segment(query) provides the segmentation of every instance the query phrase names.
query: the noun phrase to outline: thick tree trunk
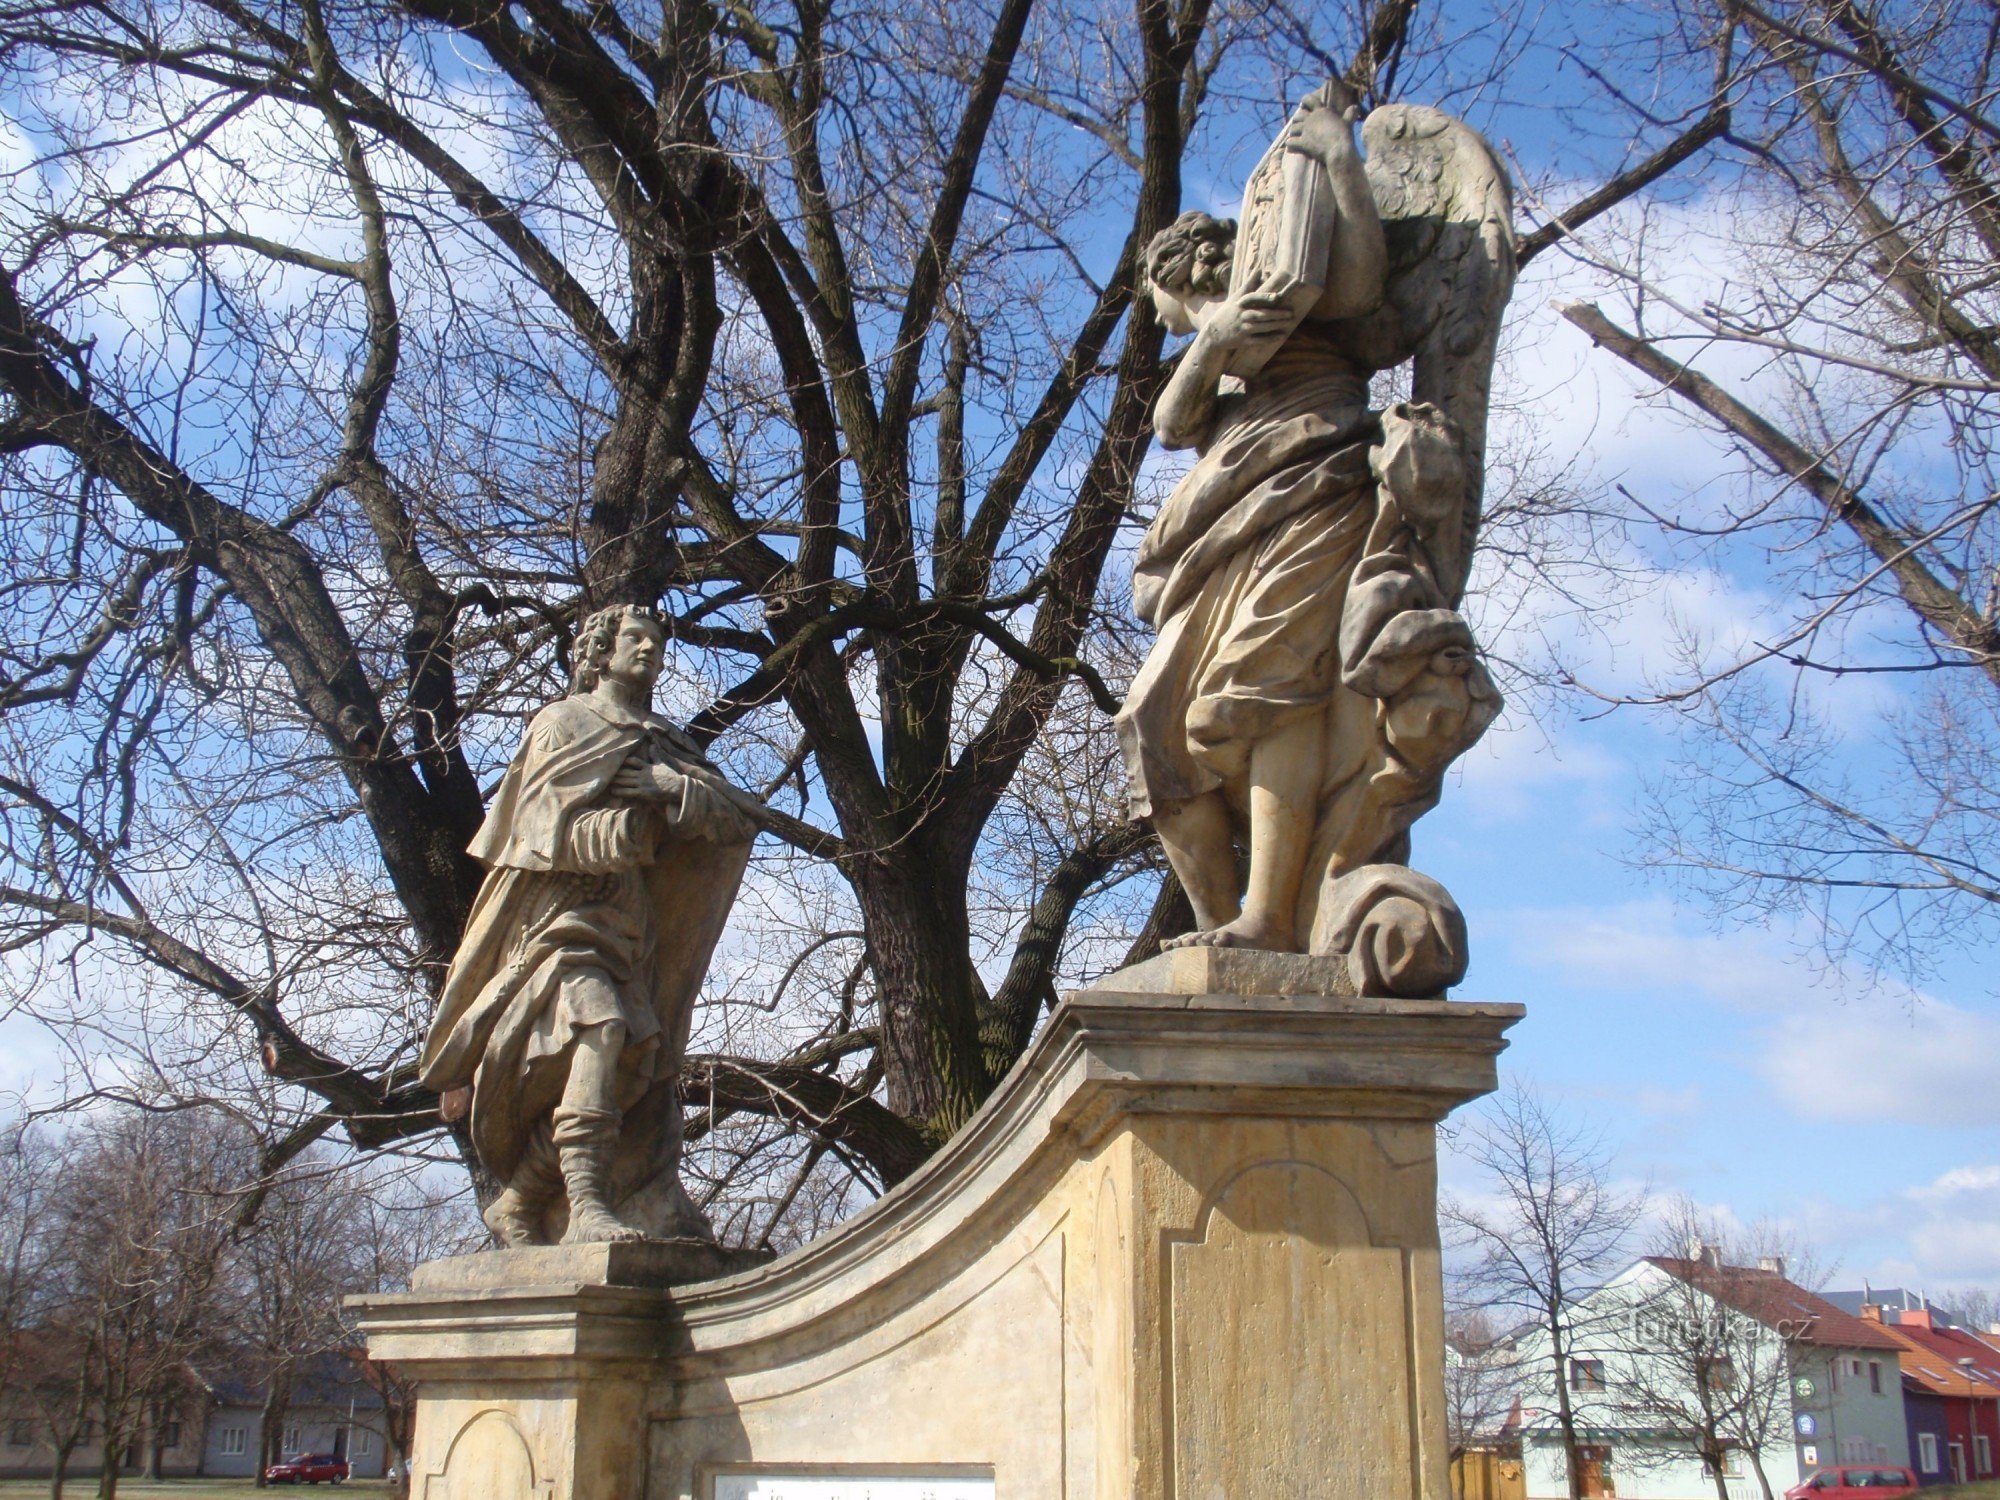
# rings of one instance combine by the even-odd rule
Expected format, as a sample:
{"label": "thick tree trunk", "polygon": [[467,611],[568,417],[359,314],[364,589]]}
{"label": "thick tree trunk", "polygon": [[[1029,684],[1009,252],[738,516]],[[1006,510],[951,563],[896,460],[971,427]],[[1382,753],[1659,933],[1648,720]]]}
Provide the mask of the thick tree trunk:
{"label": "thick tree trunk", "polygon": [[146,1454],[142,1477],[149,1482],[158,1482],[162,1474],[165,1415],[164,1409],[156,1405],[148,1410],[146,1428]]}
{"label": "thick tree trunk", "polygon": [[107,1426],[107,1436],[101,1447],[101,1463],[97,1490],[98,1500],[116,1500],[125,1441],[117,1436],[114,1428]]}
{"label": "thick tree trunk", "polygon": [[1565,1353],[1558,1344],[1555,1356],[1556,1389],[1559,1426],[1564,1454],[1568,1500],[1583,1500],[1580,1446],[1577,1435],[1575,1418],[1568,1391]]}
{"label": "thick tree trunk", "polygon": [[969,871],[964,861],[935,859],[916,847],[906,847],[867,862],[856,880],[880,993],[881,1051],[889,1108],[918,1126],[936,1144],[941,1144],[969,1118],[991,1089],[979,1040],[978,1017],[983,987],[971,964],[966,888]]}
{"label": "thick tree trunk", "polygon": [[50,1484],[50,1492],[51,1500],[63,1500],[68,1468],[77,1442],[74,1438],[70,1442],[56,1446]]}
{"label": "thick tree trunk", "polygon": [[1712,1449],[1705,1456],[1704,1460],[1707,1464],[1715,1486],[1717,1500],[1731,1500],[1728,1489],[1727,1478],[1725,1471],[1726,1457],[1720,1452]]}
{"label": "thick tree trunk", "polygon": [[288,1394],[279,1382],[274,1381],[268,1391],[262,1414],[259,1449],[260,1455],[254,1482],[256,1488],[267,1487],[266,1469],[282,1459],[283,1424],[287,1414],[289,1403]]}

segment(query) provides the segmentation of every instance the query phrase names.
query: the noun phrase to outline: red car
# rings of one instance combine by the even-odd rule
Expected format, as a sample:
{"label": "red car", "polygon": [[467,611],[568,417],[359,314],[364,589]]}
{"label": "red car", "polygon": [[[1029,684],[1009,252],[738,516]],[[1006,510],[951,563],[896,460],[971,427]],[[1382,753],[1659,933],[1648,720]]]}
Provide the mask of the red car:
{"label": "red car", "polygon": [[1805,1482],[1786,1491],[1786,1500],[1887,1500],[1891,1497],[1915,1495],[1918,1489],[1915,1475],[1905,1468],[1851,1465],[1819,1470]]}
{"label": "red car", "polygon": [[317,1484],[323,1482],[338,1484],[349,1478],[349,1465],[345,1459],[335,1454],[317,1453],[303,1453],[268,1467],[265,1473],[267,1483],[299,1484],[304,1483]]}

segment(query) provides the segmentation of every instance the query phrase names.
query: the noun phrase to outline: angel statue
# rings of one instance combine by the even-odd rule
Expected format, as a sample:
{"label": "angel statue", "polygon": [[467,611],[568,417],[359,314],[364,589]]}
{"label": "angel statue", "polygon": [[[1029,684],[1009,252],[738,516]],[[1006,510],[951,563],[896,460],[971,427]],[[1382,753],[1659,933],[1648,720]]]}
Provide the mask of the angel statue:
{"label": "angel statue", "polygon": [[587,617],[575,642],[572,692],[536,713],[469,850],[488,870],[441,996],[421,1059],[421,1079],[444,1096],[447,1116],[462,1117],[469,1091],[470,1131],[477,1156],[503,1189],[484,1211],[486,1223],[507,1246],[651,1239],[714,1240],[710,1226],[679,1183],[682,1118],[677,1083],[697,991],[740,884],[755,831],[753,803],[723,780],[694,743],[650,707],[666,648],[664,626],[650,609],[616,605]]}
{"label": "angel statue", "polygon": [[[1149,244],[1145,266],[1155,307],[1170,330],[1193,335],[1155,409],[1160,441],[1199,455],[1145,534],[1134,569],[1135,606],[1159,633],[1118,717],[1134,817],[1149,817],[1191,901],[1198,928],[1178,943],[1343,955],[1357,994],[1435,996],[1464,975],[1464,919],[1440,884],[1407,868],[1411,823],[1436,803],[1444,770],[1492,723],[1501,703],[1459,610],[1479,511],[1487,403],[1498,324],[1515,276],[1509,181],[1487,144],[1465,124],[1429,107],[1390,104],[1369,114],[1357,148],[1353,93],[1336,80],[1305,99],[1247,183],[1242,225],[1188,212]],[[1411,399],[1377,412],[1367,405],[1371,375],[1413,360]]]}

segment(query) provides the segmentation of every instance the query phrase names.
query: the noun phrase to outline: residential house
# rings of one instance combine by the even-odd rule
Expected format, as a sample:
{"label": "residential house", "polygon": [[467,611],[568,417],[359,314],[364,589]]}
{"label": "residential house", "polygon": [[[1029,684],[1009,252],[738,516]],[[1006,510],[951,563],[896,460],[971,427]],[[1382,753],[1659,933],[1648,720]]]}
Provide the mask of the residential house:
{"label": "residential house", "polygon": [[[296,1377],[281,1436],[280,1451],[284,1456],[304,1452],[336,1453],[348,1460],[352,1478],[382,1477],[389,1459],[381,1396],[361,1375],[358,1353],[335,1352],[309,1361]],[[206,1477],[254,1477],[263,1448],[265,1390],[233,1367],[203,1372],[210,1398],[199,1472]]]}
{"label": "residential house", "polygon": [[1861,1314],[1902,1345],[1901,1361],[1906,1421],[1912,1462],[1923,1485],[1960,1484],[1995,1477],[2000,1456],[2000,1350],[1956,1327],[1928,1306],[1904,1309],[1867,1304]]}
{"label": "residential house", "polygon": [[[0,1398],[0,1479],[44,1478],[52,1474],[58,1457],[51,1420],[60,1418],[69,1430],[76,1397],[72,1377],[78,1356],[74,1345],[58,1335],[34,1331],[17,1335],[5,1352],[9,1378]],[[200,1385],[190,1375],[180,1381],[161,1409],[154,1410],[121,1456],[120,1473],[133,1477],[151,1470],[165,1477],[190,1477],[198,1472],[203,1400]],[[96,1420],[86,1418],[71,1450],[66,1473],[79,1479],[98,1476],[103,1462],[102,1433]]]}
{"label": "residential house", "polygon": [[1849,1314],[1860,1317],[1865,1307],[1874,1306],[1887,1311],[1926,1310],[1947,1322],[1958,1322],[1945,1309],[1934,1303],[1921,1291],[1898,1287],[1876,1288],[1865,1280],[1859,1290],[1829,1290],[1821,1294],[1825,1299]]}
{"label": "residential house", "polygon": [[[185,1396],[161,1425],[159,1473],[164,1477],[254,1477],[262,1450],[264,1390],[231,1364],[190,1371]],[[381,1396],[361,1375],[359,1352],[331,1354],[310,1362],[297,1380],[282,1436],[282,1452],[332,1452],[347,1457],[354,1478],[382,1477],[390,1457]],[[45,1407],[22,1390],[0,1405],[0,1478],[44,1478],[51,1474],[56,1458]],[[67,1472],[78,1479],[97,1475],[102,1457],[92,1434],[73,1451]],[[148,1435],[128,1448],[121,1472],[132,1477],[144,1472],[152,1439]]]}
{"label": "residential house", "polygon": [[[1574,1336],[1563,1378],[1580,1429],[1583,1493],[1629,1500],[1715,1500],[1715,1479],[1702,1458],[1699,1431],[1684,1414],[1700,1406],[1681,1327],[1730,1331],[1700,1363],[1713,1406],[1735,1406],[1749,1413],[1730,1430],[1755,1436],[1755,1448],[1727,1441],[1719,1461],[1731,1500],[1759,1500],[1759,1470],[1777,1494],[1836,1461],[1905,1464],[1908,1447],[1901,1388],[1900,1345],[1880,1326],[1850,1315],[1792,1282],[1775,1259],[1755,1267],[1727,1266],[1711,1253],[1691,1258],[1646,1257],[1576,1304],[1572,1320]],[[1546,1336],[1540,1336],[1540,1350],[1525,1349],[1521,1439],[1529,1500],[1555,1500],[1569,1494]],[[1676,1383],[1686,1396],[1676,1410]]]}

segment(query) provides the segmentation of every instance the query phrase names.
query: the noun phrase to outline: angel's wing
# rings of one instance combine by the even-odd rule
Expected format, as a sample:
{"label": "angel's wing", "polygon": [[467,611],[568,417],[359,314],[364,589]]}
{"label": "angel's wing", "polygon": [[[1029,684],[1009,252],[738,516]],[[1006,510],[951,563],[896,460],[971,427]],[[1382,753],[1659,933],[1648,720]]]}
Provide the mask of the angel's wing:
{"label": "angel's wing", "polygon": [[1386,300],[1400,326],[1400,346],[1414,361],[1412,400],[1438,405],[1457,422],[1466,439],[1468,491],[1462,531],[1445,562],[1453,576],[1439,580],[1455,604],[1463,587],[1480,506],[1491,373],[1501,316],[1515,282],[1516,258],[1509,177],[1485,140],[1463,122],[1427,106],[1394,104],[1370,112],[1363,126],[1367,174],[1384,226],[1390,260]]}

